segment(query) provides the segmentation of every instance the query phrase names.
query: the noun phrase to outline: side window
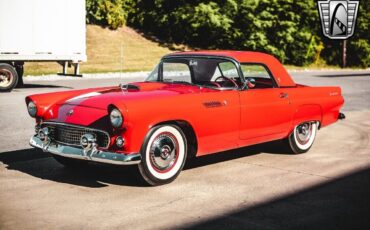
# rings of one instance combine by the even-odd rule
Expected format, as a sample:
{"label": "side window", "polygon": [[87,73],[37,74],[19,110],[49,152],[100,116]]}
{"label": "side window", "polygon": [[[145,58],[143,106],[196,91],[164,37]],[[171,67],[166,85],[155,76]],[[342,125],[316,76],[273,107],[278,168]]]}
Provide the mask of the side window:
{"label": "side window", "polygon": [[158,66],[160,65],[157,65],[154,69],[149,75],[146,80],[147,81],[158,81],[158,71],[159,67]]}
{"label": "side window", "polygon": [[188,65],[183,63],[178,63],[164,62],[163,65],[163,81],[171,82],[176,81],[183,81],[191,83],[192,82],[191,77],[191,73]]}
{"label": "side window", "polygon": [[239,78],[238,72],[236,67],[235,64],[229,61],[225,61],[227,62],[223,62],[219,63],[219,69],[222,73],[224,77],[225,76],[231,78]]}
{"label": "side window", "polygon": [[249,63],[247,64],[245,63],[240,65],[245,79],[253,83],[251,88],[273,88],[274,86],[274,81],[272,77],[266,67],[261,64],[255,64]]}

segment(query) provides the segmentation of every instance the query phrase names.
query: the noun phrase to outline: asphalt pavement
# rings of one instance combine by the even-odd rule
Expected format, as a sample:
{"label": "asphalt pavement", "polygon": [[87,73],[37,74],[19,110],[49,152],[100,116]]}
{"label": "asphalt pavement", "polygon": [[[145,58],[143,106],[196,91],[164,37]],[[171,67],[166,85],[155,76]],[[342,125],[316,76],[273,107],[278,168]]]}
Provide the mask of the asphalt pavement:
{"label": "asphalt pavement", "polygon": [[114,85],[144,79],[133,75],[120,78],[98,78],[64,79],[57,77],[44,80],[40,78],[26,78],[24,88],[0,95],[0,229],[163,229],[184,228],[207,229],[370,229],[370,71],[300,71],[291,73],[297,83],[315,86],[341,86],[346,103],[343,109],[347,118],[319,131],[313,146],[308,153],[299,155],[289,155],[282,150],[277,142],[243,148],[202,157],[187,162],[184,170],[172,184],[156,187],[148,187],[139,179],[135,166],[127,167],[93,164],[83,168],[74,170],[66,169],[46,153],[32,148],[28,144],[29,138],[34,132],[34,120],[29,117],[24,101],[25,96],[32,94],[66,90]]}

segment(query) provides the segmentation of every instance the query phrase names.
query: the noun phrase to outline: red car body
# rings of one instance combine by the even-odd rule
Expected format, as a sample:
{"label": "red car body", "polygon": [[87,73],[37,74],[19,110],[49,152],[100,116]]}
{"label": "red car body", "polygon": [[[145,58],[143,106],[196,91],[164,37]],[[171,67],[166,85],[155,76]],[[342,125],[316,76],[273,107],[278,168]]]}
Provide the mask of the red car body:
{"label": "red car body", "polygon": [[[258,63],[264,66],[271,75],[276,83],[275,87],[249,90],[247,89],[221,90],[189,84],[168,84],[164,82],[142,82],[132,83],[125,90],[118,86],[32,95],[25,98],[27,103],[31,101],[36,104],[37,110],[35,117],[38,125],[47,122],[61,123],[102,130],[108,133],[110,139],[108,147],[102,148],[108,151],[123,155],[140,154],[145,137],[152,128],[160,124],[173,123],[186,128],[187,139],[192,139],[189,148],[192,148],[192,155],[198,156],[279,139],[287,138],[293,131],[296,126],[307,121],[317,121],[320,128],[337,121],[344,101],[339,87],[310,87],[296,84],[279,61],[270,55],[254,52],[228,51],[198,51],[196,52],[183,52],[166,55],[164,59],[187,57],[206,58],[223,58],[230,60],[238,65],[242,63]],[[117,128],[112,127],[109,121],[109,111],[112,106],[120,111],[124,119],[121,127]],[[123,148],[118,148],[115,144],[116,136],[122,136],[125,142]]]}

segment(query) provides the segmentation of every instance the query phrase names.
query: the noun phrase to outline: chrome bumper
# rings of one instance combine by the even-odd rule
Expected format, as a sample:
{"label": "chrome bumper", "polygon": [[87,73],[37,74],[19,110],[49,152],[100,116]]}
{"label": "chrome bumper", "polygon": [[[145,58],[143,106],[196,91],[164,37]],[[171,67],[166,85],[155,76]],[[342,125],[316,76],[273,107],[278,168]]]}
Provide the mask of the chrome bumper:
{"label": "chrome bumper", "polygon": [[53,154],[65,157],[91,161],[119,165],[128,165],[139,164],[141,161],[141,154],[130,154],[126,155],[124,154],[120,154],[98,150],[94,150],[86,151],[81,148],[78,148],[66,145],[51,142],[45,143],[42,141],[36,135],[30,138],[30,145],[34,147],[39,148],[46,152],[49,152]]}

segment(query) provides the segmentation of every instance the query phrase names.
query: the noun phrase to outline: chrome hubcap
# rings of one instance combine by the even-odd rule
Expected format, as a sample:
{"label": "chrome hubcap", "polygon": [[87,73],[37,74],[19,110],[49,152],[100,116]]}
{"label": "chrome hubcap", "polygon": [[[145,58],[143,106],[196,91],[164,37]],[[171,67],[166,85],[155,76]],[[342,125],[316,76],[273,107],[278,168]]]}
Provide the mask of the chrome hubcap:
{"label": "chrome hubcap", "polygon": [[155,169],[160,172],[164,172],[170,170],[174,165],[178,157],[178,143],[175,137],[175,136],[170,133],[161,133],[154,139],[151,145],[150,150],[150,157],[151,163],[154,168]]}
{"label": "chrome hubcap", "polygon": [[298,126],[297,125],[296,131],[296,135],[297,139],[300,144],[305,144],[310,140],[312,133],[312,123],[304,123]]}
{"label": "chrome hubcap", "polygon": [[3,69],[1,70],[0,71],[0,86],[3,87],[7,87],[11,84],[12,80],[11,82],[13,76],[11,72],[7,70]]}
{"label": "chrome hubcap", "polygon": [[161,155],[160,155],[162,159],[166,160],[167,159],[168,159],[171,153],[171,149],[168,145],[164,145],[161,149]]}

